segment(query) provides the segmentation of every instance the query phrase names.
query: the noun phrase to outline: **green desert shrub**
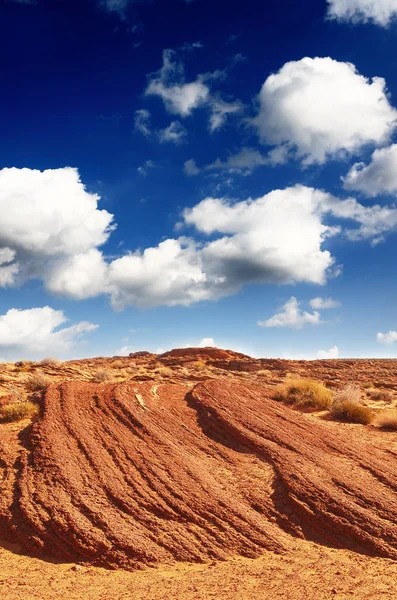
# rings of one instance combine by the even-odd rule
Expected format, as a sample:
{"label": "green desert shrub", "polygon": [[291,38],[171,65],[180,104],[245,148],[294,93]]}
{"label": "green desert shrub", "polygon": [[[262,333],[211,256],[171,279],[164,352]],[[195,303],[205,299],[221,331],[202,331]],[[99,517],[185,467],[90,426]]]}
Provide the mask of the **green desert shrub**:
{"label": "green desert shrub", "polygon": [[3,421],[8,422],[14,422],[29,418],[32,418],[38,415],[39,407],[35,404],[31,402],[19,402],[15,403],[9,404],[0,408],[0,417]]}
{"label": "green desert shrub", "polygon": [[275,400],[303,407],[326,410],[332,406],[333,395],[332,391],[327,388],[320,382],[309,379],[289,378],[286,382],[278,386],[276,389],[274,397]]}

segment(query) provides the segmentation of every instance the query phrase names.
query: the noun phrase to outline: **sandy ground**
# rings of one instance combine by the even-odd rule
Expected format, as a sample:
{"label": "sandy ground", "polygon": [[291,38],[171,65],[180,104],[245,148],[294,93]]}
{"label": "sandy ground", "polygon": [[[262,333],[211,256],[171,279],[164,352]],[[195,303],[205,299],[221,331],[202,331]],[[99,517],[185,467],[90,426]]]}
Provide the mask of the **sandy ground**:
{"label": "sandy ground", "polygon": [[197,565],[180,564],[174,567],[151,569],[136,572],[114,571],[71,564],[57,564],[17,554],[8,544],[0,548],[0,597],[9,600],[197,600],[213,599],[218,600],[320,600],[337,599],[362,600],[397,599],[397,563],[389,559],[370,558],[344,550],[333,550],[303,541],[297,541],[295,550],[282,556],[267,552],[258,559],[233,558],[225,562]]}

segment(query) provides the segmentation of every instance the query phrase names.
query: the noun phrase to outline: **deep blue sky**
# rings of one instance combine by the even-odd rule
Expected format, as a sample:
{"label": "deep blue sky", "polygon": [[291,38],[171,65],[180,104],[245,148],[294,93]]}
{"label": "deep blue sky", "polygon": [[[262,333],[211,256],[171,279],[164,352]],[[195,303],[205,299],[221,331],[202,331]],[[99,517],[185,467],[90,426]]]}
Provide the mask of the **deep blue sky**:
{"label": "deep blue sky", "polygon": [[[258,95],[266,79],[290,61],[299,61],[304,57],[329,57],[341,63],[353,63],[361,76],[385,78],[391,106],[397,106],[397,24],[355,23],[326,19],[326,0],[229,1],[223,0],[155,0],[130,3],[123,13],[108,10],[95,0],[37,0],[36,4],[0,0],[0,54],[2,58],[0,108],[0,168],[43,170],[76,167],[87,191],[100,195],[99,207],[113,214],[117,227],[101,250],[109,263],[127,252],[156,246],[164,239],[193,234],[194,228],[175,229],[183,209],[195,206],[207,197],[226,198],[231,204],[299,184],[331,193],[341,199],[353,196],[366,207],[375,204],[393,206],[392,194],[369,198],[357,192],[343,190],[342,178],[357,161],[368,163],[376,146],[385,147],[397,138],[393,132],[387,143],[364,144],[354,153],[328,158],[324,163],[305,166],[297,158],[280,165],[263,165],[251,171],[208,170],[189,177],[184,170],[184,162],[192,159],[201,168],[250,147],[265,155],[273,145],[262,143],[249,120],[258,114]],[[12,309],[25,310],[47,306],[65,313],[70,325],[87,320],[100,327],[83,335],[72,348],[50,340],[42,350],[17,339],[2,342],[0,324],[0,358],[57,354],[61,357],[114,354],[121,350],[153,349],[198,344],[204,338],[212,338],[217,345],[230,347],[260,356],[315,357],[337,345],[340,356],[394,356],[395,348],[377,342],[377,333],[397,330],[395,258],[397,241],[393,226],[381,242],[371,246],[371,238],[353,242],[336,235],[322,244],[344,269],[323,286],[309,281],[282,284],[246,281],[239,289],[218,299],[194,302],[189,306],[127,306],[119,312],[111,308],[107,293],[81,299],[44,289],[43,276],[25,277],[0,290],[0,315]],[[223,70],[223,78],[211,80],[211,91],[227,102],[240,102],[244,108],[213,133],[208,130],[209,109],[202,106],[186,117],[170,113],[160,96],[144,95],[148,84],[162,65],[162,52],[173,48],[175,62],[185,66],[184,83],[195,81],[198,75]],[[320,324],[304,323],[302,327],[258,327],[257,322],[271,319],[293,295],[303,311],[314,312],[307,302],[316,297],[333,298],[339,306],[321,312]],[[187,131],[184,143],[160,143],[156,133],[178,120]],[[150,137],[133,128],[137,110],[150,111]],[[209,238],[196,232],[193,237],[199,242]],[[201,46],[187,50],[186,45],[199,42]],[[12,201],[5,210],[13,211]]]}

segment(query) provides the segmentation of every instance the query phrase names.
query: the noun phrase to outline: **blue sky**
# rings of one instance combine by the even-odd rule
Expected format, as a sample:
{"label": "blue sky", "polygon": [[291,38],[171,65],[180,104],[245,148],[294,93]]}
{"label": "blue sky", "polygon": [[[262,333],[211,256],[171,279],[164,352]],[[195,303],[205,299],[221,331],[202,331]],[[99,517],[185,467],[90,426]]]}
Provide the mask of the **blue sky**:
{"label": "blue sky", "polygon": [[320,0],[264,2],[186,0],[0,0],[0,50],[3,57],[0,104],[0,358],[4,360],[52,355],[67,358],[213,344],[264,357],[320,358],[333,357],[394,357],[396,352],[397,324],[395,261],[397,242],[397,58],[397,0]]}

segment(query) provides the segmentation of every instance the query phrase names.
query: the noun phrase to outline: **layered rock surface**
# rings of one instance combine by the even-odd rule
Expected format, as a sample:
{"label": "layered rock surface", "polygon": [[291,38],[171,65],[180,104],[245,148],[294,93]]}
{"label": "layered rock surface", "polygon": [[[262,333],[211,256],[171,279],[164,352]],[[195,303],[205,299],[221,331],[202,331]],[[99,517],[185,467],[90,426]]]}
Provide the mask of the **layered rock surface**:
{"label": "layered rock surface", "polygon": [[[196,383],[189,381],[170,382],[134,381],[98,384],[74,381],[51,384],[43,399],[40,419],[20,433],[19,448],[13,450],[5,434],[0,441],[0,534],[18,540],[25,550],[63,560],[84,561],[111,567],[139,568],[178,561],[197,562],[226,559],[235,555],[257,557],[266,549],[283,554],[297,536],[323,545],[346,548],[373,555],[397,559],[397,453],[391,444],[387,449],[361,427],[345,428],[309,417],[273,401],[268,383],[233,377],[215,377]],[[225,356],[210,356],[212,360],[228,360]],[[242,356],[230,359],[250,362]]]}

